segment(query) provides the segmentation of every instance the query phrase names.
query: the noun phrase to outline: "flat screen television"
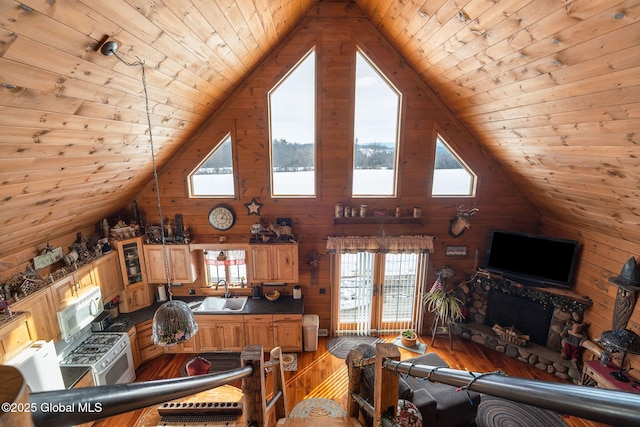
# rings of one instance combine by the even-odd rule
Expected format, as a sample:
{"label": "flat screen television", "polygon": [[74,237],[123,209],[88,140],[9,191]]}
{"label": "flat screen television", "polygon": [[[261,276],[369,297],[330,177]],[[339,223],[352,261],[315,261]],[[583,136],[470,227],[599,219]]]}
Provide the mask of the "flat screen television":
{"label": "flat screen television", "polygon": [[578,261],[579,241],[504,230],[491,230],[485,265],[485,269],[491,272],[498,273],[510,280],[527,285],[544,287],[549,286],[565,288],[570,288],[573,283]]}

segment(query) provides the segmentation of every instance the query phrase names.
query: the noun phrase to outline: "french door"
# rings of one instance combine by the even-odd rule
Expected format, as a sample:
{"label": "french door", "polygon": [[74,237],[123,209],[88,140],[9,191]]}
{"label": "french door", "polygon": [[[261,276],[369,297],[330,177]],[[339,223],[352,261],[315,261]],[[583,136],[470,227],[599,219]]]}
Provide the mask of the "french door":
{"label": "french door", "polygon": [[334,330],[336,334],[354,334],[393,333],[409,328],[415,328],[421,324],[421,302],[428,255],[411,253],[380,253],[359,252],[351,253],[335,254],[334,281],[337,287],[334,297]]}

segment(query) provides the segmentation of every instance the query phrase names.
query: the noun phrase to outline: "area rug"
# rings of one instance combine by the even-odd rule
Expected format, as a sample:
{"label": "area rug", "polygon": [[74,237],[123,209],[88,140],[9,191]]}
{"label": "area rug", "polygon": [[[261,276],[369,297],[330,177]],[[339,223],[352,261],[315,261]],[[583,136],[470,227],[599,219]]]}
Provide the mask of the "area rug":
{"label": "area rug", "polygon": [[476,419],[476,427],[538,427],[542,426],[549,427],[566,427],[567,425],[560,415],[552,411],[535,407],[488,395],[483,394],[478,408]]}
{"label": "area rug", "polygon": [[393,342],[393,344],[397,346],[407,350],[414,353],[421,354],[425,354],[425,353],[427,349],[427,345],[423,343],[418,341],[414,347],[408,347],[402,344],[402,341],[400,337],[397,337]]}
{"label": "area rug", "polygon": [[210,353],[203,353],[186,361],[181,370],[182,376],[199,375],[209,373],[216,373],[236,369],[241,367],[240,353],[236,352],[214,352]]}
{"label": "area rug", "polygon": [[369,336],[358,336],[351,335],[347,336],[340,336],[332,338],[328,341],[327,346],[328,351],[334,356],[345,360],[348,354],[351,349],[358,344],[363,343],[374,345],[378,342],[383,342],[383,340],[377,337]]}

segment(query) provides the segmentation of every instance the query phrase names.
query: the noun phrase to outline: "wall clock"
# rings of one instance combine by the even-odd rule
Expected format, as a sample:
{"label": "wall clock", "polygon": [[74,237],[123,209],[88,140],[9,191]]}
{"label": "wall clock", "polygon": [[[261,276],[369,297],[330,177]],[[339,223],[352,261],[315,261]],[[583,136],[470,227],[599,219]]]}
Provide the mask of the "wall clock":
{"label": "wall clock", "polygon": [[235,215],[232,209],[225,205],[217,205],[210,211],[209,216],[209,221],[212,227],[218,230],[223,231],[229,230],[233,225],[235,221]]}

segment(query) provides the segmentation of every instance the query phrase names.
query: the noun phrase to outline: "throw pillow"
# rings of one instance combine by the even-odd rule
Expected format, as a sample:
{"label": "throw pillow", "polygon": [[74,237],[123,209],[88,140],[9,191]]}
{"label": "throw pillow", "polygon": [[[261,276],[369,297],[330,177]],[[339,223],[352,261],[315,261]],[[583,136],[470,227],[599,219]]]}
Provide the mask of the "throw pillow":
{"label": "throw pillow", "polygon": [[402,399],[398,400],[397,413],[397,422],[400,427],[423,427],[422,417],[417,407],[412,402]]}

